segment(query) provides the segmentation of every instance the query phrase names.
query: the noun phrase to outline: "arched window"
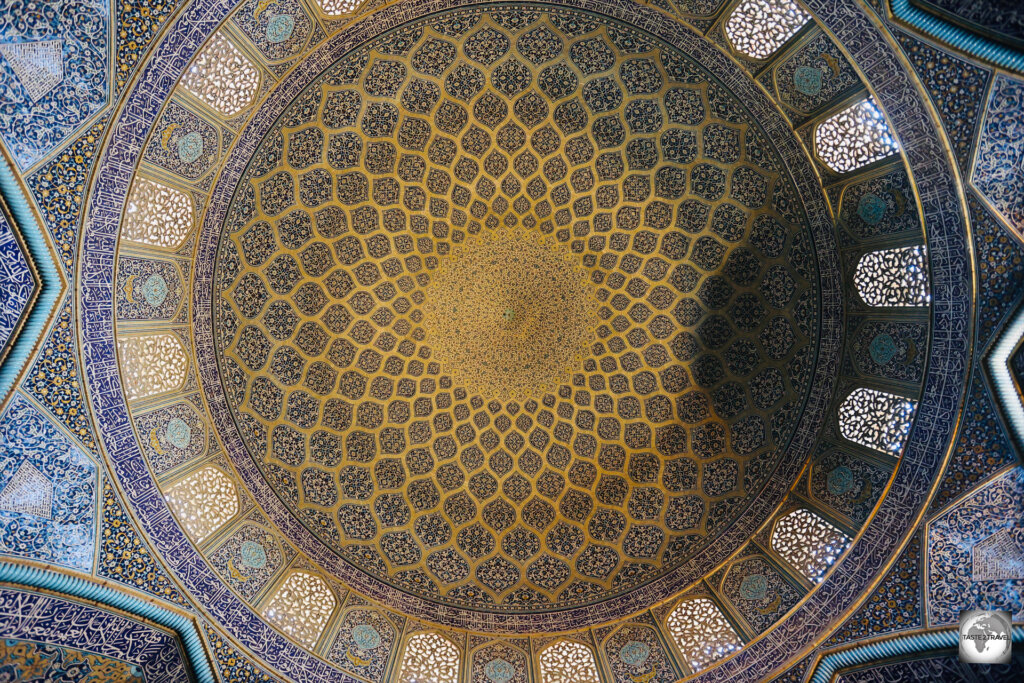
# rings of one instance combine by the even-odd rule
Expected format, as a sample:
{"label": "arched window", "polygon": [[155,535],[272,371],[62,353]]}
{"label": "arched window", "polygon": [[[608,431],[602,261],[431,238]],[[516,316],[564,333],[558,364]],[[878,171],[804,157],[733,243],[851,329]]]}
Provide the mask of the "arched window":
{"label": "arched window", "polygon": [[200,469],[171,486],[164,494],[168,504],[188,533],[199,544],[237,514],[239,507],[238,498],[234,484],[229,477],[220,470],[211,465]]}
{"label": "arched window", "polygon": [[810,20],[810,16],[792,0],[743,0],[734,10],[725,24],[725,31],[728,38],[737,51],[757,59],[765,59],[775,52]]}
{"label": "arched window", "polygon": [[263,616],[285,633],[297,641],[308,647],[313,647],[323,631],[336,605],[336,598],[324,580],[318,576],[304,571],[293,571],[277,590],[263,612]]}
{"label": "arched window", "polygon": [[397,683],[457,683],[459,676],[460,655],[458,649],[452,642],[437,633],[417,633],[407,640]]}
{"label": "arched window", "polygon": [[699,598],[682,602],[669,616],[666,622],[668,629],[691,669],[696,672],[702,670],[711,664],[742,647],[740,639],[717,605],[711,599]]}
{"label": "arched window", "polygon": [[771,538],[771,546],[776,552],[809,580],[816,583],[820,582],[825,572],[845,549],[850,540],[847,536],[817,515],[805,509],[800,509],[786,515],[778,520]]}
{"label": "arched window", "polygon": [[253,99],[259,84],[259,73],[250,61],[219,31],[213,35],[207,44],[194,60],[182,78],[182,84],[193,95],[223,115],[230,116],[244,109]]}
{"label": "arched window", "polygon": [[818,157],[832,170],[841,173],[849,172],[873,162],[889,156],[899,151],[899,145],[886,124],[884,116],[871,97],[850,106],[820,123],[815,130],[815,147]]}
{"label": "arched window", "polygon": [[191,200],[186,194],[176,189],[137,176],[127,201],[126,211],[120,232],[120,238],[159,247],[174,248],[180,245],[193,226],[193,216]]}
{"label": "arched window", "polygon": [[875,450],[897,455],[901,452],[910,428],[916,405],[915,401],[885,392],[864,388],[858,388],[849,394],[839,407],[838,418],[840,431],[846,439]]}
{"label": "arched window", "polygon": [[541,674],[541,683],[601,683],[595,658],[591,649],[584,644],[572,641],[560,641],[542,651],[539,658]]}
{"label": "arched window", "polygon": [[359,5],[362,0],[316,0],[317,3],[327,16],[338,16],[353,13]]}
{"label": "arched window", "polygon": [[928,276],[925,263],[926,248],[922,245],[873,251],[865,254],[859,260],[854,278],[858,292],[865,303],[874,307],[911,306],[927,306],[931,300],[928,290]]}
{"label": "arched window", "polygon": [[186,354],[179,340],[173,334],[165,333],[156,335],[121,337],[117,341],[125,393],[130,401],[177,389],[182,385],[186,377],[188,362]]}

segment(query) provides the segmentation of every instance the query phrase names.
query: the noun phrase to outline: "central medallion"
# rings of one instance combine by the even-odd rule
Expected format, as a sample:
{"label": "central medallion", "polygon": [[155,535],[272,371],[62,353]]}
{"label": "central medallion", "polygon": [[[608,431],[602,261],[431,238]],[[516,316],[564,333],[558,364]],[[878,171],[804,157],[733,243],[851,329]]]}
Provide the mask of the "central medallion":
{"label": "central medallion", "polygon": [[452,373],[454,379],[472,393],[504,402],[538,399],[555,390],[581,368],[599,321],[595,290],[585,271],[562,245],[541,240],[538,231],[499,229],[470,238],[466,243],[455,247],[439,268],[425,293],[424,316],[427,343],[435,350],[436,356]]}

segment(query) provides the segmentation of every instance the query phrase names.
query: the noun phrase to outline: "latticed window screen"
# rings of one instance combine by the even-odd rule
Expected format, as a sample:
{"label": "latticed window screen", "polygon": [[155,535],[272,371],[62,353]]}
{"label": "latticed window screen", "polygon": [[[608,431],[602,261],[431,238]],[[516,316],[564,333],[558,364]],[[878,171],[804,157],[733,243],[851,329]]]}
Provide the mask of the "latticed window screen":
{"label": "latticed window screen", "polygon": [[889,156],[899,151],[899,145],[890,131],[882,113],[873,99],[869,98],[848,107],[820,123],[815,130],[815,149],[818,156],[830,169],[841,173],[848,172]]}
{"label": "latticed window screen", "polygon": [[333,16],[349,14],[355,11],[362,0],[315,0],[325,14]]}
{"label": "latticed window screen", "polygon": [[765,59],[775,52],[810,20],[810,16],[797,3],[790,0],[743,0],[731,14],[725,25],[725,32],[733,46],[740,52],[758,59]]}
{"label": "latticed window screen", "polygon": [[118,339],[118,349],[125,392],[130,401],[177,389],[182,385],[186,377],[188,362],[187,356],[179,340],[172,334],[167,333],[158,335],[122,337]]}
{"label": "latticed window screen", "polygon": [[182,78],[181,83],[193,95],[223,115],[229,116],[237,113],[250,104],[259,86],[259,73],[253,65],[222,33],[218,32],[212,36],[207,44],[194,60]]}
{"label": "latticed window screen", "polygon": [[809,580],[816,583],[821,581],[825,573],[849,544],[850,538],[817,515],[805,509],[799,509],[779,519],[772,534],[771,545],[776,552]]}
{"label": "latticed window screen", "polygon": [[447,639],[435,633],[419,633],[409,638],[406,644],[397,683],[457,683],[459,676],[460,655],[457,647]]}
{"label": "latticed window screen", "polygon": [[312,647],[320,636],[336,605],[336,598],[324,580],[313,574],[303,571],[294,571],[278,589],[264,611],[264,616],[285,633],[304,645]]}
{"label": "latticed window screen", "polygon": [[158,247],[173,248],[180,245],[193,226],[193,217],[191,200],[184,192],[137,176],[128,199],[124,219],[121,226],[121,238]]}
{"label": "latticed window screen", "polygon": [[570,641],[561,641],[543,650],[539,657],[542,683],[601,683],[595,658],[591,649],[581,643]]}
{"label": "latticed window screen", "polygon": [[854,279],[859,294],[866,304],[875,307],[910,306],[927,306],[931,300],[928,287],[928,275],[925,263],[926,249],[923,245],[873,251],[865,254],[859,260]]}
{"label": "latticed window screen", "polygon": [[238,498],[234,484],[221,470],[211,466],[207,466],[195,472],[176,483],[166,491],[165,497],[170,507],[186,530],[197,543],[204,540],[238,513]]}
{"label": "latticed window screen", "polygon": [[709,599],[700,598],[683,601],[670,615],[665,623],[691,670],[699,671],[740,648],[742,644],[737,634],[716,604]]}
{"label": "latticed window screen", "polygon": [[864,388],[858,388],[849,394],[840,406],[838,413],[839,428],[843,436],[851,441],[876,450],[896,455],[902,451],[910,428],[917,402],[890,393]]}

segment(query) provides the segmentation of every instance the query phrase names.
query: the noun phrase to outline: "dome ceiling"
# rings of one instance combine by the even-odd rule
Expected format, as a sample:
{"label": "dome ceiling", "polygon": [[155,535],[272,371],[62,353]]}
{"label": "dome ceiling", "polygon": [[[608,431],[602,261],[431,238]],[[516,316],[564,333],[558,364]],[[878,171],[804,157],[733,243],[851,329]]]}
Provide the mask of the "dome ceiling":
{"label": "dome ceiling", "polygon": [[[845,677],[893,643],[928,649],[964,609],[1021,605],[1011,528],[1020,510],[996,504],[1020,488],[1017,386],[1024,260],[1006,162],[1019,146],[1020,54],[959,29],[914,37],[934,16],[894,3],[847,0],[547,0],[543,3],[460,0],[173,0],[154,7],[103,1],[47,13],[41,35],[18,4],[0,12],[0,68],[10,104],[0,115],[0,262],[18,287],[0,305],[0,566],[21,609],[0,649],[14,670],[83,660],[147,679],[545,683],[619,683]],[[159,662],[136,648],[141,633],[161,644]],[[95,103],[66,117],[67,98]],[[917,651],[906,672],[929,666]]]}
{"label": "dome ceiling", "polygon": [[743,102],[708,67],[648,33],[571,10],[536,11],[512,7],[444,13],[386,32],[292,86],[301,88],[270,125],[252,124],[239,145],[219,180],[203,237],[215,255],[213,343],[227,407],[246,450],[275,494],[314,540],[382,584],[453,607],[538,613],[620,596],[700,555],[761,495],[803,413],[816,352],[820,305],[814,239],[791,173],[810,173],[807,162],[789,151],[786,161],[764,129],[778,124],[760,102]]}

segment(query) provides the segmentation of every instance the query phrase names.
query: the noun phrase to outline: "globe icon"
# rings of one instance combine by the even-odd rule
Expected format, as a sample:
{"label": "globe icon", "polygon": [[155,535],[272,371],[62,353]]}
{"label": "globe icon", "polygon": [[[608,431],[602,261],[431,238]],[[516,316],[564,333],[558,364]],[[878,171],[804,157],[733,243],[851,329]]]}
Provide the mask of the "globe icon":
{"label": "globe icon", "polygon": [[960,649],[962,660],[974,663],[996,663],[1005,660],[1010,652],[1012,636],[1009,621],[997,612],[985,611],[976,611],[970,613],[962,622],[960,628]]}

